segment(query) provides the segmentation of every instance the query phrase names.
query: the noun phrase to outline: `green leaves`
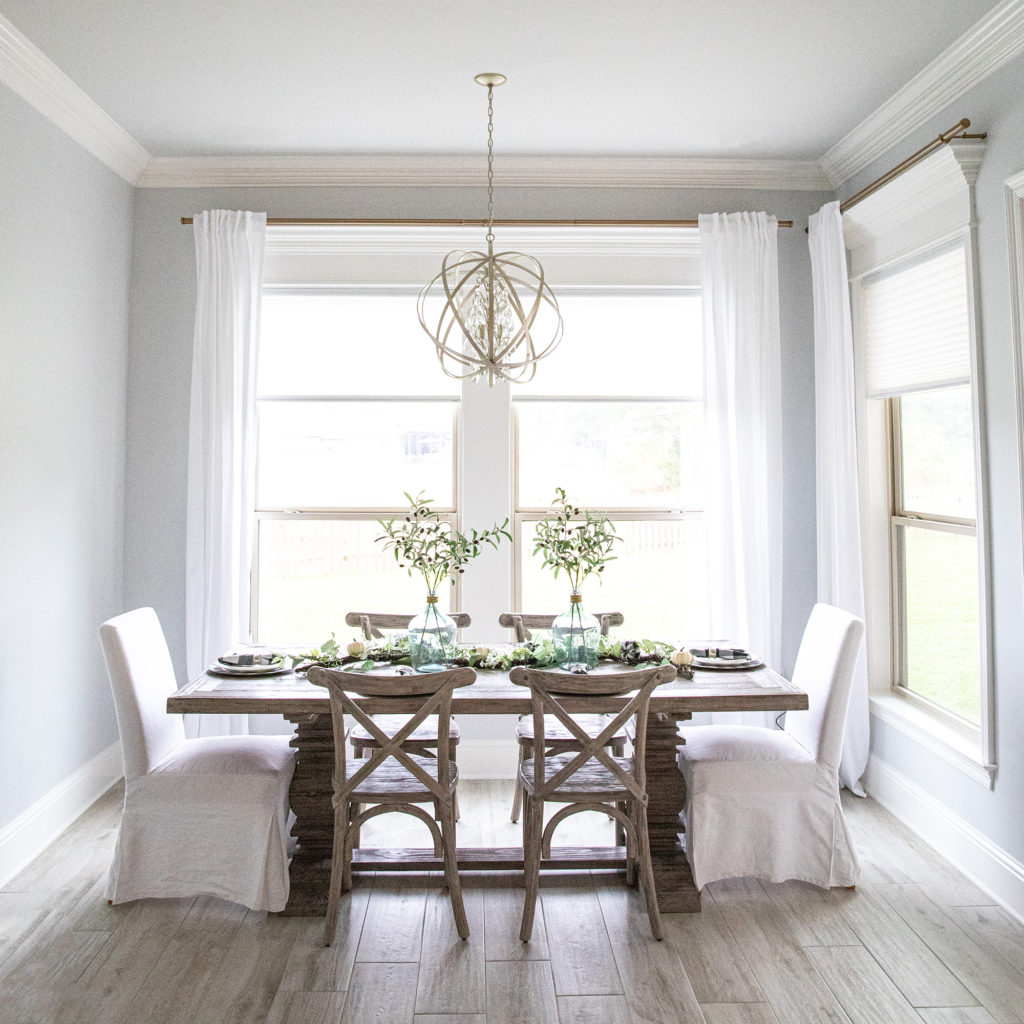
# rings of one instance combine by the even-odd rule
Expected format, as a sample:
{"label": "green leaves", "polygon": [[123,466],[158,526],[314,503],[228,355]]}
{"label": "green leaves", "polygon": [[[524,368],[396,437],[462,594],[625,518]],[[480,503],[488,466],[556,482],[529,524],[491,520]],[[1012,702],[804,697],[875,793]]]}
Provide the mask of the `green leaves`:
{"label": "green leaves", "polygon": [[508,527],[509,519],[482,532],[472,529],[468,536],[454,529],[442,519],[440,514],[429,507],[433,502],[421,492],[414,497],[405,492],[405,496],[410,505],[409,513],[403,517],[378,522],[384,531],[375,541],[383,541],[386,549],[392,549],[400,568],[406,568],[411,577],[414,571],[421,573],[429,590],[434,593],[447,576],[453,585],[458,576],[464,573],[465,565],[480,554],[482,544],[498,548],[502,539],[512,540]]}
{"label": "green leaves", "polygon": [[565,572],[573,589],[578,590],[585,579],[592,574],[600,576],[608,562],[616,558],[611,552],[616,542],[621,540],[607,516],[596,514],[590,510],[582,510],[570,502],[564,489],[556,488],[553,504],[559,509],[555,514],[540,521],[535,531],[534,555],[540,555],[544,566],[552,569],[556,579],[560,570]]}

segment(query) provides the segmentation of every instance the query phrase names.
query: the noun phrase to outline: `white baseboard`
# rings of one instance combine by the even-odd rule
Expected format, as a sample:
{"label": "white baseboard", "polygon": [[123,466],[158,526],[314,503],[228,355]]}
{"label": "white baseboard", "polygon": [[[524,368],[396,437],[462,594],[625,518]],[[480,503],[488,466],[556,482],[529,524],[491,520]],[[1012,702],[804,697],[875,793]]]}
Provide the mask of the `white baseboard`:
{"label": "white baseboard", "polygon": [[868,794],[892,813],[1017,918],[1024,921],[1024,865],[944,805],[935,797],[881,759],[871,756],[863,781]]}
{"label": "white baseboard", "polygon": [[457,747],[457,758],[460,780],[515,779],[518,756],[515,739],[493,740],[477,740],[463,738]]}
{"label": "white baseboard", "polygon": [[37,856],[123,775],[120,743],[114,743],[61,782],[0,830],[0,889]]}

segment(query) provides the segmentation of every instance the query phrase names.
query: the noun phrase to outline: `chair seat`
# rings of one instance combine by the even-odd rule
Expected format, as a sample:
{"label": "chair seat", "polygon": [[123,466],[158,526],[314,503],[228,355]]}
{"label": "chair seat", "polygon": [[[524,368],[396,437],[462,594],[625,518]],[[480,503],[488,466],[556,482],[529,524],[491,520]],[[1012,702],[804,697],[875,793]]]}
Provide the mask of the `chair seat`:
{"label": "chair seat", "polygon": [[[568,742],[579,743],[567,728],[553,715],[545,715],[544,720],[544,737],[546,742]],[[596,737],[606,726],[610,720],[609,716],[597,714],[582,714],[573,716],[574,721],[591,737]],[[534,737],[534,724],[532,715],[528,715],[520,719],[516,729],[517,740],[521,743],[532,744]],[[609,738],[608,743],[626,741],[626,730],[622,728]]]}
{"label": "chair seat", "polygon": [[[553,792],[545,794],[544,800],[558,802],[577,802],[589,797],[603,802],[632,800],[632,795],[617,776],[596,759],[592,758],[582,766]],[[576,755],[569,753],[548,757],[545,761],[545,779],[549,779],[574,759]],[[525,791],[532,794],[535,790],[534,781],[534,760],[526,759],[520,764],[519,779]],[[614,757],[614,761],[628,777],[633,778],[632,758]]]}
{"label": "chair seat", "polygon": [[[434,715],[426,718],[413,732],[405,742],[410,743],[420,743],[424,745],[436,745],[438,733],[438,717]],[[390,738],[404,726],[411,716],[410,715],[375,715],[374,721]],[[358,724],[354,724],[349,735],[354,746],[379,747],[379,743],[366,728]],[[460,738],[460,728],[454,719],[450,721],[449,740],[457,743]]]}
{"label": "chair seat", "polygon": [[174,746],[152,768],[149,775],[244,776],[275,777],[294,761],[295,751],[289,745],[290,736],[246,736],[236,735],[187,739]]}
{"label": "chair seat", "polygon": [[681,769],[686,762],[718,763],[775,762],[811,765],[816,763],[812,754],[786,732],[755,726],[714,726],[687,727],[679,730],[679,735],[686,741],[679,749],[677,761]]}
{"label": "chair seat", "polygon": [[[397,802],[424,802],[433,800],[434,796],[421,781],[393,757],[388,757],[354,790],[350,797],[353,802],[364,803]],[[435,781],[438,776],[438,761],[433,758],[407,755]],[[347,759],[347,776],[351,778],[366,765],[366,760]],[[458,779],[458,768],[456,762],[449,760],[449,789],[454,792]]]}

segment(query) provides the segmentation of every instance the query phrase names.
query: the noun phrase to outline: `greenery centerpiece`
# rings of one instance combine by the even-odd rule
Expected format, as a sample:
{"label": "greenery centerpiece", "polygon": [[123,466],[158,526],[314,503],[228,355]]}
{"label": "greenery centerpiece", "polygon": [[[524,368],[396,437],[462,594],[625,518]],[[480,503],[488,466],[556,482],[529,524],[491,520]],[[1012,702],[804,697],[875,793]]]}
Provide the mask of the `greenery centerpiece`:
{"label": "greenery centerpiece", "polygon": [[534,541],[534,555],[541,555],[543,566],[553,568],[555,578],[563,571],[571,588],[569,609],[557,617],[552,624],[552,639],[557,665],[574,672],[585,672],[597,665],[600,652],[600,628],[597,619],[583,609],[581,586],[589,576],[596,575],[600,579],[608,562],[616,558],[612,553],[615,543],[621,541],[609,517],[572,505],[563,488],[557,488],[553,504],[557,509],[556,513],[540,521],[537,526]]}
{"label": "greenery centerpiece", "polygon": [[405,492],[410,508],[404,517],[378,522],[385,532],[375,540],[383,542],[386,550],[392,550],[399,567],[406,569],[411,577],[416,571],[422,575],[427,588],[426,610],[410,622],[408,629],[409,654],[413,668],[422,672],[440,671],[452,665],[456,628],[454,620],[440,610],[438,591],[446,578],[453,584],[465,571],[465,566],[480,554],[484,546],[498,547],[503,537],[511,541],[507,520],[481,532],[471,529],[468,535],[458,531],[431,507],[432,501],[421,493],[414,497]]}

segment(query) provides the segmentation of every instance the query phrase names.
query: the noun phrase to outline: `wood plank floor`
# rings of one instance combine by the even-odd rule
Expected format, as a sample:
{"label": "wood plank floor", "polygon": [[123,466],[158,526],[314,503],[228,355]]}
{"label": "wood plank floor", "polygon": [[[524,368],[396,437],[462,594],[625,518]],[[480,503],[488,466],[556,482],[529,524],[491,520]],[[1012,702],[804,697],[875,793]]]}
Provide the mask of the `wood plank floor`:
{"label": "wood plank floor", "polygon": [[[323,921],[254,913],[214,899],[148,901],[108,908],[101,892],[120,810],[121,792],[115,788],[0,893],[0,1024],[369,1024],[506,1024],[510,1022],[581,1024],[825,1024],[1024,1024],[1024,928],[878,805],[851,797],[844,801],[865,869],[858,891],[820,891],[798,883],[774,885],[739,879],[709,887],[702,915],[665,915],[665,942],[652,941],[640,897],[612,872],[545,875],[532,943],[517,940],[523,888],[515,874],[466,874],[463,883],[471,939],[459,942],[439,875],[357,877],[355,893],[343,901],[335,944],[327,950],[319,943]],[[515,845],[520,833],[507,819],[512,783],[468,782],[460,784],[462,845]],[[421,846],[420,824],[403,816],[384,816],[364,828],[365,845]],[[567,820],[560,834],[565,844],[611,844],[613,830],[604,815],[586,814]]]}

